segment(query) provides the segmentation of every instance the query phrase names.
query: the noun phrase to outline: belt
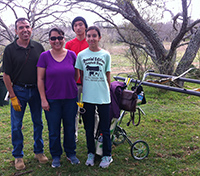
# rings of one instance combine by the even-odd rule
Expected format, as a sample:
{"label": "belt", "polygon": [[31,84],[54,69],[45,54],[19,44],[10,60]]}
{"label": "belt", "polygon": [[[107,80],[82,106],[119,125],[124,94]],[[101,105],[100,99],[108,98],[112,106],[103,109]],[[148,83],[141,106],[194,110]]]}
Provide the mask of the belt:
{"label": "belt", "polygon": [[26,88],[36,88],[37,86],[37,84],[32,84],[18,83],[14,83],[14,85],[15,85]]}

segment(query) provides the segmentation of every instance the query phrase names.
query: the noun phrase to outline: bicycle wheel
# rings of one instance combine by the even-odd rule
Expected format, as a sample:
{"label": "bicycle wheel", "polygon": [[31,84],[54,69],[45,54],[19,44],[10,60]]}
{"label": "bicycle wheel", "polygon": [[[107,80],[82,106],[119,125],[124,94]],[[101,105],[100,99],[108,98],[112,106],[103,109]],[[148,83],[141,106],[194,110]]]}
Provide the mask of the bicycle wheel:
{"label": "bicycle wheel", "polygon": [[137,160],[141,160],[148,156],[149,152],[149,147],[148,145],[145,141],[139,140],[135,142],[134,142],[131,147],[131,154],[133,158]]}
{"label": "bicycle wheel", "polygon": [[124,129],[117,125],[114,131],[113,138],[113,144],[116,146],[124,142],[126,138],[126,131]]}

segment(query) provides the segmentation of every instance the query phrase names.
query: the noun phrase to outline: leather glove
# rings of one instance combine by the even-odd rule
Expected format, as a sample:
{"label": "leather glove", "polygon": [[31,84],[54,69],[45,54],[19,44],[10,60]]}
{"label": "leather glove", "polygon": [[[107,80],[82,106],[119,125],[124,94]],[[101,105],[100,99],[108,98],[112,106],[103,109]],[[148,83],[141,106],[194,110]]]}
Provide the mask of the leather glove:
{"label": "leather glove", "polygon": [[13,107],[15,111],[21,111],[21,107],[18,100],[16,96],[12,98],[11,97],[11,102]]}

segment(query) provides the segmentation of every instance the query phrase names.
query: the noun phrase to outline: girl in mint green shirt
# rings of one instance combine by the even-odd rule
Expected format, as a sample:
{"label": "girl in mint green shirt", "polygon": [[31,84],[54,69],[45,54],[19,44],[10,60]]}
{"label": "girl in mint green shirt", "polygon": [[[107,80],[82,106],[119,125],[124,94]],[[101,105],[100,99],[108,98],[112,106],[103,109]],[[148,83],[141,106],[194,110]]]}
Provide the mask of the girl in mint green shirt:
{"label": "girl in mint green shirt", "polygon": [[83,86],[83,95],[82,100],[83,98],[84,107],[86,111],[83,115],[84,129],[85,127],[88,152],[88,158],[85,164],[89,166],[94,166],[95,152],[94,127],[95,107],[97,106],[98,111],[99,115],[99,130],[103,136],[103,155],[102,160],[99,166],[103,168],[108,167],[113,160],[111,156],[111,150],[110,127],[110,119],[109,115],[110,107],[110,80],[111,62],[111,58],[109,52],[99,47],[99,42],[101,39],[101,34],[99,28],[92,26],[87,29],[86,34],[86,40],[90,47],[82,51],[78,54],[76,63],[75,68],[81,69],[81,75]]}

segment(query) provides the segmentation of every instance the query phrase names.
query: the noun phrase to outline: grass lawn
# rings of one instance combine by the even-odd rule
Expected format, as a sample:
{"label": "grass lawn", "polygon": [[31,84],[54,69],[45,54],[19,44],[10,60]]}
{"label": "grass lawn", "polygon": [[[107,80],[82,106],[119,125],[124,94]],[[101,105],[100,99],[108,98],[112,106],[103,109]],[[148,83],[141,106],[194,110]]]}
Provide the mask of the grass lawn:
{"label": "grass lawn", "polygon": [[43,137],[45,146],[45,153],[49,159],[48,163],[43,165],[34,160],[33,147],[33,134],[31,118],[28,108],[27,109],[23,123],[24,145],[24,158],[26,166],[26,169],[22,171],[16,171],[14,167],[14,159],[11,154],[12,148],[10,130],[10,119],[9,104],[0,108],[0,163],[1,167],[0,174],[2,176],[21,175],[44,175],[48,176],[59,175],[81,175],[79,176],[88,175],[106,175],[114,176],[118,175],[123,176],[146,175],[150,176],[183,175],[193,176],[200,175],[200,165],[199,161],[200,155],[199,131],[200,127],[199,119],[200,115],[199,106],[200,101],[199,97],[173,92],[161,90],[144,86],[147,102],[147,104],[141,106],[146,114],[142,119],[140,125],[136,127],[131,124],[130,126],[125,126],[129,119],[129,114],[126,115],[123,120],[121,125],[126,131],[132,142],[141,139],[147,142],[150,148],[150,152],[148,157],[140,161],[136,160],[131,156],[130,147],[127,142],[126,142],[118,146],[112,146],[112,154],[114,161],[108,169],[102,169],[98,167],[101,158],[97,158],[94,167],[88,167],[84,165],[87,158],[87,154],[85,137],[85,133],[83,128],[83,124],[79,124],[79,140],[77,143],[77,157],[81,160],[81,165],[72,165],[67,161],[64,152],[61,159],[62,166],[57,169],[51,168],[51,158],[48,147],[48,131],[45,118],[43,115],[44,125]]}
{"label": "grass lawn", "polygon": [[[200,124],[199,120],[200,116],[200,110],[199,106],[200,102],[200,97],[175,92],[162,90],[155,88],[143,86],[147,101],[147,104],[141,106],[146,115],[142,117],[140,125],[136,127],[131,124],[128,126],[126,125],[129,120],[129,114],[126,114],[122,121],[121,127],[126,130],[128,136],[132,142],[139,140],[143,140],[148,143],[150,150],[148,157],[142,160],[136,160],[131,156],[130,145],[126,142],[117,146],[112,145],[112,155],[114,160],[110,167],[106,169],[99,168],[100,158],[96,156],[95,166],[91,167],[84,166],[87,158],[87,154],[85,134],[83,124],[79,124],[79,133],[77,145],[77,156],[81,162],[79,165],[72,165],[68,162],[64,153],[63,154],[61,160],[61,167],[55,169],[50,166],[52,161],[48,146],[48,132],[47,123],[44,114],[43,115],[44,128],[43,132],[44,148],[44,152],[49,159],[49,162],[45,164],[39,164],[38,161],[34,160],[33,145],[33,129],[30,115],[28,107],[27,108],[23,122],[24,146],[24,158],[26,169],[22,171],[15,170],[14,165],[14,159],[12,156],[12,151],[10,123],[10,105],[0,106],[0,169],[0,176],[14,176],[18,175],[41,176],[114,176],[118,175],[123,176],[175,176],[195,176],[200,175],[200,145],[199,138]],[[130,69],[130,64],[120,54],[112,57],[112,70],[114,70],[113,74],[115,75],[123,69],[120,68]]]}

